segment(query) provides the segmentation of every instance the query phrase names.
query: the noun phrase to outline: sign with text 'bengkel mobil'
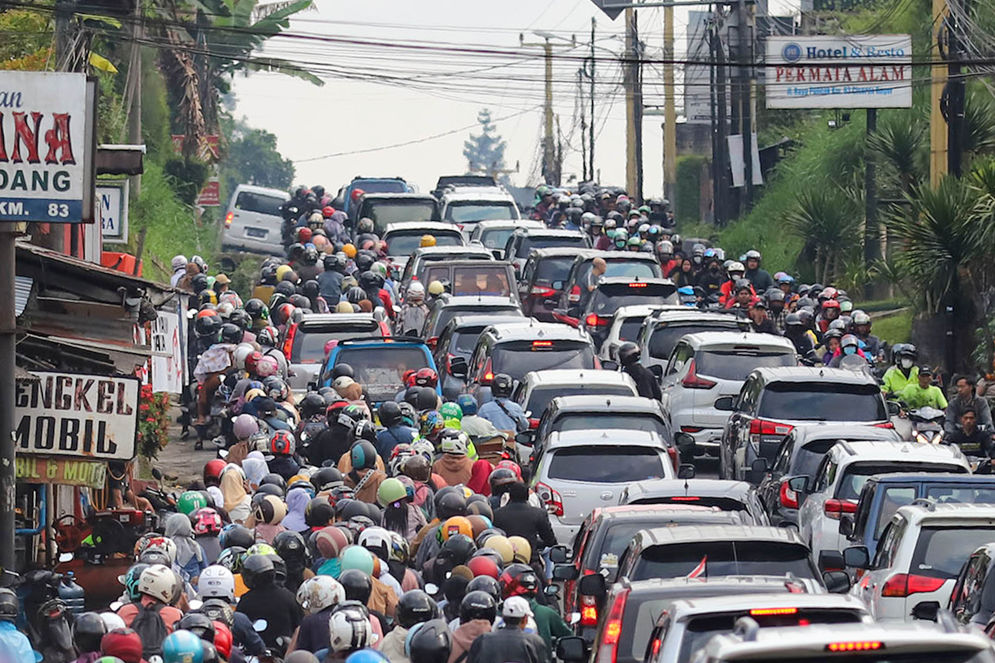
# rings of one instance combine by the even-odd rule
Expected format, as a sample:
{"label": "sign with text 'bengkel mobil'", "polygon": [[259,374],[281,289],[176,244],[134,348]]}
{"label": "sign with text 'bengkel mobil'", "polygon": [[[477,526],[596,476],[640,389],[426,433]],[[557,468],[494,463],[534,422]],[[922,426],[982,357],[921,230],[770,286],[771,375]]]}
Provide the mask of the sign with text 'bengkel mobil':
{"label": "sign with text 'bengkel mobil'", "polygon": [[86,191],[88,170],[86,165],[89,155],[87,83],[85,74],[75,73],[2,71],[0,75],[0,221],[24,221],[76,223],[93,218],[90,210],[84,210],[84,203],[93,199]]}
{"label": "sign with text 'bengkel mobil'", "polygon": [[907,108],[912,106],[912,44],[909,34],[886,35],[770,37],[767,42],[765,81],[766,108],[795,109],[836,108]]}
{"label": "sign with text 'bengkel mobil'", "polygon": [[40,371],[31,371],[38,377],[37,381],[17,379],[15,400],[15,446],[17,454],[36,454],[48,456],[69,456],[105,460],[129,460],[134,457],[139,409],[139,379],[132,377],[119,377]]}

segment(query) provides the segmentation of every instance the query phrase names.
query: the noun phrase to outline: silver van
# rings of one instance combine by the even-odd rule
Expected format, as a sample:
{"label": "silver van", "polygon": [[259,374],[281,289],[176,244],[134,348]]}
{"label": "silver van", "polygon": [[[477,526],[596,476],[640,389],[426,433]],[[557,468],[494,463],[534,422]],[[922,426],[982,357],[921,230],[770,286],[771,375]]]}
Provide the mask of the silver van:
{"label": "silver van", "polygon": [[231,250],[251,251],[275,255],[282,254],[282,228],[283,220],[280,207],[290,198],[288,193],[281,190],[242,184],[237,186],[230,200],[224,220],[221,243],[222,251]]}

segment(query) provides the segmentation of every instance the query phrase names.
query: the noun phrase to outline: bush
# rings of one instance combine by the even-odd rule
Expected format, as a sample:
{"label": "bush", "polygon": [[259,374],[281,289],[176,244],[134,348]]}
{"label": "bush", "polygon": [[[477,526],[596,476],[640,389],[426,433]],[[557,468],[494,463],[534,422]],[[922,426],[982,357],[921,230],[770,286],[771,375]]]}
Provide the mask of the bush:
{"label": "bush", "polygon": [[706,157],[699,155],[687,155],[678,157],[676,165],[676,183],[674,207],[676,218],[684,222],[701,222],[700,205],[700,194],[702,170],[707,161]]}
{"label": "bush", "polygon": [[167,159],[163,167],[164,172],[173,179],[173,187],[181,201],[189,205],[194,204],[200,191],[208,179],[208,169],[207,165],[197,160],[180,157],[175,157]]}

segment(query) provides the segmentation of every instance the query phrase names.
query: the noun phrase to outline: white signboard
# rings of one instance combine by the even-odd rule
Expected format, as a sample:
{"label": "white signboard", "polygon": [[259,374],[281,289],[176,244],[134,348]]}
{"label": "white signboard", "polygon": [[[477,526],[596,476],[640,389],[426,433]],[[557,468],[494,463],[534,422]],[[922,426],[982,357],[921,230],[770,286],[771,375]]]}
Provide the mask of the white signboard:
{"label": "white signboard", "polygon": [[87,135],[88,112],[86,75],[82,73],[0,71],[0,221],[24,221],[78,223],[92,218],[83,203],[91,203],[88,160],[92,158],[92,138]]}
{"label": "white signboard", "polygon": [[912,106],[912,45],[910,35],[814,36],[795,35],[786,37],[769,37],[767,43],[765,96],[767,108],[805,109],[814,108],[907,108]]}
{"label": "white signboard", "polygon": [[127,243],[128,237],[129,181],[125,180],[110,181],[106,180],[98,180],[95,192],[95,204],[96,208],[94,217],[100,224],[103,242],[110,243]]}
{"label": "white signboard", "polygon": [[17,380],[15,404],[15,448],[17,454],[39,454],[49,456],[70,456],[109,460],[128,460],[134,457],[139,409],[139,379],[132,377],[115,377],[42,371],[32,371],[39,381]]}
{"label": "white signboard", "polygon": [[[708,63],[711,59],[708,22],[714,15],[710,12],[693,10],[688,12],[688,19],[686,43],[687,59],[688,63],[684,66],[684,102],[683,113],[687,124],[712,124],[712,95],[711,68]],[[727,95],[726,102],[728,118],[728,106],[729,100]]]}
{"label": "white signboard", "polygon": [[158,392],[180,393],[183,388],[183,369],[182,346],[179,322],[179,316],[176,312],[159,311],[157,319],[151,323],[151,335],[150,342],[153,353],[151,361],[152,383],[153,391]]}

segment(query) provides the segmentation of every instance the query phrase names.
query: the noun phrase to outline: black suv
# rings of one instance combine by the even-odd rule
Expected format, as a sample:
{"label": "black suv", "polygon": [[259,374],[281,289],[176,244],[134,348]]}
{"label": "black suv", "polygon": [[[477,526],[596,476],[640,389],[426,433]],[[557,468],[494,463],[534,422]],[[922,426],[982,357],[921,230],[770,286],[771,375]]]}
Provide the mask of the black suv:
{"label": "black suv", "polygon": [[554,309],[558,306],[560,294],[572,267],[576,260],[595,254],[594,250],[579,250],[573,247],[559,247],[544,249],[534,249],[530,254],[522,269],[519,278],[519,295],[525,315],[552,323]]}
{"label": "black suv", "polygon": [[622,278],[655,279],[663,277],[662,270],[655,256],[651,253],[611,251],[593,251],[575,257],[568,273],[561,283],[554,282],[552,287],[560,293],[558,308],[562,309],[569,315],[579,316],[579,312],[585,305],[588,298],[585,288],[586,281],[591,271],[595,258],[603,258],[608,266],[603,278],[624,277]]}
{"label": "black suv", "polygon": [[590,248],[590,238],[582,231],[524,227],[515,230],[508,239],[505,246],[504,259],[510,262],[515,266],[516,270],[520,272],[527,258],[532,250],[537,249],[556,247],[571,247],[578,250]]}

